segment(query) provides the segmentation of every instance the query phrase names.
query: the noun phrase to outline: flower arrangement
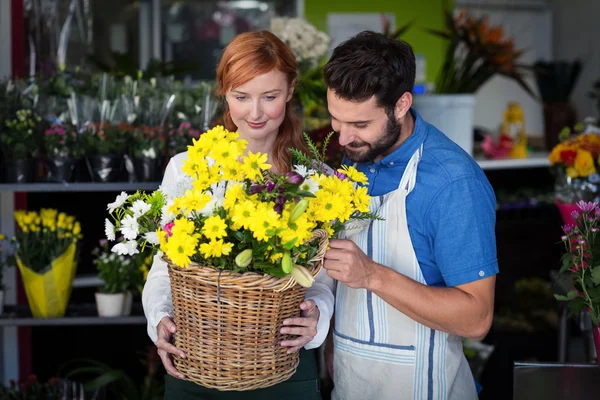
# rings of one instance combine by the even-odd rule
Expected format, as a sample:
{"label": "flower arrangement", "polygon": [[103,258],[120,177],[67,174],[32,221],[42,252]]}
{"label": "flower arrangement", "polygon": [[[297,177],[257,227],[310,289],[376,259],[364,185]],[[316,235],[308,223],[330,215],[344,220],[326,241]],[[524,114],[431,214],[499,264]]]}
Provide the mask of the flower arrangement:
{"label": "flower arrangement", "polygon": [[18,383],[13,380],[10,381],[8,388],[1,384],[0,385],[0,399],[13,400],[27,400],[31,399],[42,400],[57,400],[62,399],[64,395],[58,378],[51,378],[45,384],[39,381],[36,375],[30,375],[28,378]]}
{"label": "flower arrangement", "polygon": [[138,126],[133,128],[129,135],[130,139],[130,149],[134,158],[143,158],[158,159],[165,147],[165,141],[162,132],[162,128],[158,127],[154,127],[146,125]]}
{"label": "flower arrangement", "polygon": [[70,246],[74,245],[83,237],[80,224],[74,217],[53,209],[42,209],[38,212],[17,210],[14,214],[18,229],[14,240],[16,244],[16,257],[26,266],[37,273],[42,273],[51,267],[51,263],[64,253]]}
{"label": "flower arrangement", "polygon": [[63,159],[68,158],[77,159],[83,156],[83,149],[78,138],[78,135],[75,127],[69,124],[64,124],[54,123],[47,129],[44,132],[43,138],[44,148],[49,159]]}
{"label": "flower arrangement", "polygon": [[307,155],[292,149],[299,164],[288,174],[276,174],[271,171],[265,154],[248,152],[245,156],[247,141],[237,139],[238,135],[218,126],[202,134],[189,148],[183,168],[185,179],[173,188],[162,187],[151,194],[137,193],[130,196],[123,192],[107,208],[115,222],[105,221],[108,240],[114,240],[118,231],[126,240],[113,246],[113,251],[122,254],[136,254],[148,244],[160,249],[175,266],[186,268],[193,262],[221,269],[239,272],[252,271],[279,277],[292,275],[299,284],[310,286],[313,278],[304,268],[317,251],[311,242],[314,229],[324,229],[331,238],[344,228],[351,220],[376,218],[369,210],[370,198],[364,185],[367,181],[366,176],[352,167],[344,167],[337,171],[328,171],[322,161],[323,154],[307,137],[312,155]]}
{"label": "flower arrangement", "polygon": [[179,153],[187,151],[187,147],[191,144],[193,139],[198,139],[200,135],[200,131],[193,128],[191,123],[187,121],[180,123],[177,129],[170,129],[167,139],[168,143],[169,154],[171,157]]}
{"label": "flower arrangement", "polygon": [[86,126],[81,135],[86,155],[121,155],[125,150],[127,142],[127,138],[126,134],[130,129],[128,124],[124,123],[116,125],[114,124],[105,123],[101,124],[90,124]]}
{"label": "flower arrangement", "polygon": [[111,251],[107,240],[101,240],[98,247],[92,252],[95,257],[93,261],[98,271],[98,276],[104,283],[99,292],[108,294],[123,293],[129,291],[138,291],[141,293],[145,281],[152,263],[153,255],[146,252],[137,254],[133,257],[121,254],[117,254]]}
{"label": "flower arrangement", "polygon": [[0,136],[0,143],[2,146],[6,157],[19,160],[31,158],[36,154],[38,147],[38,129],[41,118],[30,109],[19,109],[13,118],[4,121],[5,128]]}
{"label": "flower arrangement", "polygon": [[523,78],[523,73],[517,62],[524,50],[516,49],[512,38],[505,38],[502,26],[490,26],[488,16],[477,18],[469,15],[464,9],[454,17],[452,10],[445,13],[446,30],[440,30],[428,29],[430,33],[449,41],[445,56],[444,64],[440,71],[435,84],[435,93],[444,94],[474,93],[497,73],[515,81],[526,91],[535,97],[532,90]]}
{"label": "flower arrangement", "polygon": [[590,201],[596,199],[600,190],[600,177],[598,173],[600,150],[600,133],[593,131],[590,126],[586,127],[582,124],[577,124],[572,132],[569,128],[564,128],[560,135],[560,141],[552,150],[548,157],[550,162],[552,171],[557,176],[556,193],[557,199],[564,203],[572,204],[580,200]]}
{"label": "flower arrangement", "polygon": [[600,211],[599,203],[579,201],[573,215],[574,224],[564,225],[562,239],[565,244],[566,250],[562,258],[563,264],[560,272],[571,275],[573,286],[566,296],[554,295],[558,300],[567,301],[572,313],[577,313],[583,310],[588,310],[594,326],[598,326],[600,322]]}

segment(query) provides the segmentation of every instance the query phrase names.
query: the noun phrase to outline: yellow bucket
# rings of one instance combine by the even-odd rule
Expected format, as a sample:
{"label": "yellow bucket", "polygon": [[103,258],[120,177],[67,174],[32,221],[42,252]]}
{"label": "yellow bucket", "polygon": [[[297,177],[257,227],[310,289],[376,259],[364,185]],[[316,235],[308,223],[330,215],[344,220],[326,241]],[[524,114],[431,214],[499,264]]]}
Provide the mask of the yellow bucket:
{"label": "yellow bucket", "polygon": [[35,272],[23,264],[21,260],[17,257],[17,263],[22,276],[26,293],[31,311],[35,318],[45,318],[60,317],[64,316],[68,302],[71,293],[72,285],[77,266],[76,255],[76,246],[73,242],[58,258],[51,262],[51,268],[43,273],[39,273]]}

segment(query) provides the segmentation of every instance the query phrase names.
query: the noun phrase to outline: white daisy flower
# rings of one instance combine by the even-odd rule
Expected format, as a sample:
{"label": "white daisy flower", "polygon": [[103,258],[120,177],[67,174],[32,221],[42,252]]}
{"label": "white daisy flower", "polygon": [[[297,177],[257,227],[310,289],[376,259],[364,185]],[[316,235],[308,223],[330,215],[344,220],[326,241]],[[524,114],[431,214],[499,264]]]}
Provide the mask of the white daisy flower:
{"label": "white daisy flower", "polygon": [[138,218],[144,215],[151,209],[151,205],[141,200],[137,200],[132,204],[133,217],[137,219]]}
{"label": "white daisy flower", "polygon": [[149,243],[153,245],[157,245],[159,244],[159,240],[158,235],[156,232],[149,232],[145,234],[144,237],[147,241]]}
{"label": "white daisy flower", "polygon": [[305,179],[301,185],[299,187],[300,190],[306,191],[310,192],[314,194],[319,190],[319,184],[316,180],[311,178],[312,179]]}
{"label": "white daisy flower", "polygon": [[175,218],[175,214],[169,211],[169,209],[173,204],[173,200],[168,200],[166,204],[163,207],[161,211],[161,222],[160,220],[161,227],[163,227],[174,220]]}
{"label": "white daisy flower", "polygon": [[308,168],[304,165],[294,165],[293,170],[297,173],[303,177],[306,177],[308,172]]}
{"label": "white daisy flower", "polygon": [[111,213],[115,211],[115,210],[123,205],[128,198],[129,196],[126,192],[122,191],[121,194],[118,195],[113,203],[109,203],[107,206],[107,210]]}
{"label": "white daisy flower", "polygon": [[111,251],[118,254],[119,255],[134,255],[139,253],[139,250],[137,248],[137,242],[134,240],[130,241],[128,241],[119,243],[114,246],[113,247]]}
{"label": "white daisy flower", "polygon": [[139,232],[139,226],[136,218],[128,214],[121,222],[121,231],[126,240],[134,240],[138,236]]}
{"label": "white daisy flower", "polygon": [[111,241],[115,241],[116,237],[115,227],[107,217],[105,220],[105,234],[108,240]]}

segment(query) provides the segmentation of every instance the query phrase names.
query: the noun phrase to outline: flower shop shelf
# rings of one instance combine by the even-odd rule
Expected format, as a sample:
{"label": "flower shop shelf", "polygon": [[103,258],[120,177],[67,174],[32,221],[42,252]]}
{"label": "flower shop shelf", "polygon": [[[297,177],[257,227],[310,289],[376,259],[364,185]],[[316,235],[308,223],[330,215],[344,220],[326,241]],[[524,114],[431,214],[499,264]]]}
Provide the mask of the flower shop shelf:
{"label": "flower shop shelf", "polygon": [[481,156],[476,156],[475,159],[483,170],[497,170],[510,169],[533,168],[546,168],[550,166],[548,158],[549,153],[545,152],[531,152],[527,158],[519,159],[487,159]]}
{"label": "flower shop shelf", "polygon": [[160,182],[114,182],[102,183],[86,182],[84,183],[34,183],[12,184],[0,184],[0,192],[99,192],[124,191],[128,192],[138,190],[147,190],[149,191],[158,189]]}
{"label": "flower shop shelf", "polygon": [[5,306],[3,314],[0,317],[0,327],[17,326],[56,326],[111,325],[139,325],[146,324],[146,319],[141,312],[141,305],[133,305],[132,315],[128,316],[112,317],[98,317],[95,304],[81,304],[69,306],[65,316],[58,318],[33,318],[28,305],[10,306]]}

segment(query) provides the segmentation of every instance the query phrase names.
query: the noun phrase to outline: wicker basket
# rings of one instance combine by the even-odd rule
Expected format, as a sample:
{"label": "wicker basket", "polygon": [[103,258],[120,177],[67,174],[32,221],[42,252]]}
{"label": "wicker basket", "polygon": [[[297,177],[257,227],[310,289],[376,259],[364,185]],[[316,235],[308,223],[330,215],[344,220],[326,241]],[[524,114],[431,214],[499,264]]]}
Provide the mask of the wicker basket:
{"label": "wicker basket", "polygon": [[[280,346],[280,342],[291,337],[280,333],[283,319],[299,315],[299,304],[303,301],[306,289],[296,283],[292,277],[280,278],[250,272],[241,274],[193,264],[186,269],[172,265],[167,258],[162,258],[168,263],[172,294],[174,321],[177,327],[174,344],[186,353],[186,359],[174,357],[175,367],[188,379],[204,387],[222,390],[251,390],[271,386],[289,379],[295,372],[299,361],[297,353],[287,355],[287,348]],[[309,268],[314,277],[320,272],[328,243],[328,236],[325,231],[315,230],[312,240],[318,240],[318,251]]]}

